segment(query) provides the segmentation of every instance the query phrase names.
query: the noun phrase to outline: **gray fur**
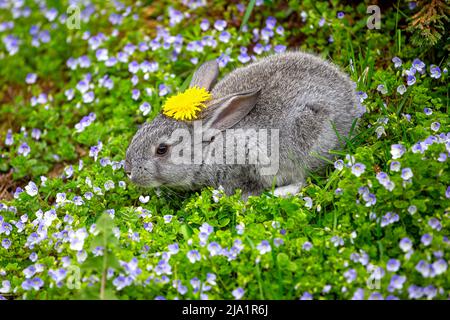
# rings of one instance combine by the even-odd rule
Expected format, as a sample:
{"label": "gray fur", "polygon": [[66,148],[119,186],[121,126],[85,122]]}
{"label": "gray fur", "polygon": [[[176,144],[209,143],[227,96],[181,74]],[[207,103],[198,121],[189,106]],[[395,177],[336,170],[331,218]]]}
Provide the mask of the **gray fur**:
{"label": "gray fur", "polygon": [[[290,52],[267,57],[233,71],[220,80],[211,90],[213,97],[202,117],[207,128],[222,130],[229,128],[280,129],[279,168],[277,175],[262,176],[257,165],[204,164],[178,165],[171,163],[169,154],[162,157],[155,154],[156,146],[162,142],[166,143],[172,131],[177,128],[185,128],[192,131],[192,123],[177,121],[160,114],[151,123],[147,123],[138,130],[127,151],[125,170],[131,174],[131,180],[138,185],[150,187],[165,186],[190,190],[195,190],[205,186],[224,187],[226,193],[231,194],[239,187],[243,192],[243,196],[254,195],[271,188],[272,184],[295,193],[294,189],[285,187],[293,185],[300,187],[304,180],[308,170],[320,168],[325,163],[313,154],[317,153],[330,159],[329,150],[339,149],[338,139],[332,127],[332,122],[341,136],[347,136],[357,113],[357,100],[353,84],[348,77],[335,66],[313,55],[300,52]],[[217,75],[217,64],[212,61],[205,63],[194,75],[190,86],[201,85],[209,89],[213,84]],[[203,144],[207,157],[210,140],[204,138]],[[281,190],[278,194],[285,195]]]}

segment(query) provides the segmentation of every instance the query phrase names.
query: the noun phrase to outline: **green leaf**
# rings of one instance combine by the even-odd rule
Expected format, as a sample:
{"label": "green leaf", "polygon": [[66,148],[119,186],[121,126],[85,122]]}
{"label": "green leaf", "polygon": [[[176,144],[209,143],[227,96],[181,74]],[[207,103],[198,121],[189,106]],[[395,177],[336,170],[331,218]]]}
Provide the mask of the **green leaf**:
{"label": "green leaf", "polygon": [[240,30],[239,32],[242,33],[244,27],[247,23],[254,8],[256,1],[257,0],[250,0],[247,6],[243,19],[241,23]]}

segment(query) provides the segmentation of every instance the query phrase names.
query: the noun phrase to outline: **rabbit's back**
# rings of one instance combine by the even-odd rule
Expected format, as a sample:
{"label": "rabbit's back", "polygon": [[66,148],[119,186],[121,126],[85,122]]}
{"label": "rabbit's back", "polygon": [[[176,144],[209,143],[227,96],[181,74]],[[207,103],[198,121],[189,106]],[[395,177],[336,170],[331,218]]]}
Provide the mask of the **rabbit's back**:
{"label": "rabbit's back", "polygon": [[[279,142],[280,164],[280,170],[276,177],[279,186],[303,179],[305,170],[320,167],[324,162],[313,154],[319,154],[324,157],[329,157],[329,151],[339,149],[339,144],[335,129],[343,136],[347,135],[357,114],[357,100],[354,85],[347,75],[331,64],[313,55],[300,52],[287,52],[287,53],[269,56],[244,67],[236,69],[216,84],[212,91],[213,97],[221,97],[238,92],[243,92],[257,88],[261,89],[259,98],[255,107],[246,117],[236,124],[234,128],[278,129],[280,134]],[[266,183],[270,184],[272,177],[267,177]]]}
{"label": "rabbit's back", "polygon": [[237,92],[242,92],[259,88],[261,92],[258,104],[251,115],[264,117],[257,123],[274,124],[285,119],[279,117],[284,114],[291,114],[308,102],[312,103],[319,102],[332,113],[339,113],[346,112],[352,119],[356,114],[356,106],[357,102],[355,94],[354,85],[345,73],[341,72],[337,67],[311,54],[300,52],[289,52],[281,54],[268,56],[247,66],[235,69],[215,85],[212,91],[214,97],[222,97]]}

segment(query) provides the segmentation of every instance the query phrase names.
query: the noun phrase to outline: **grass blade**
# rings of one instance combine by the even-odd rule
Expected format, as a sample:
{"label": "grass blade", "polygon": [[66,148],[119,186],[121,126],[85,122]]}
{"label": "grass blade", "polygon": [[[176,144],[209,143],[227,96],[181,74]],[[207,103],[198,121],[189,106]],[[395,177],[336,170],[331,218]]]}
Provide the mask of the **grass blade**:
{"label": "grass blade", "polygon": [[247,23],[250,16],[252,12],[256,2],[256,0],[250,0],[247,6],[242,22],[240,28],[240,33],[242,32],[243,28]]}

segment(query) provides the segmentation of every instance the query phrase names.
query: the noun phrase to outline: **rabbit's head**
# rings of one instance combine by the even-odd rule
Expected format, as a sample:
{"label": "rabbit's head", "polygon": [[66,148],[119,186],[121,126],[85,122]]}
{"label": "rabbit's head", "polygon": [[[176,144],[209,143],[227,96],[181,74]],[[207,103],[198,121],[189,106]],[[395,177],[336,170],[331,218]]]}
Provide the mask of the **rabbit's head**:
{"label": "rabbit's head", "polygon": [[[245,92],[239,92],[224,96],[219,93],[214,94],[213,99],[206,103],[206,107],[202,113],[199,120],[191,121],[179,121],[161,114],[157,116],[149,123],[144,124],[136,133],[126,153],[125,170],[132,182],[143,187],[154,187],[165,186],[183,189],[193,189],[210,184],[214,181],[217,170],[216,166],[204,163],[210,146],[215,136],[224,130],[232,127],[242,119],[252,110],[256,103],[259,95],[259,89]],[[217,78],[219,70],[217,63],[213,60],[205,63],[194,73],[190,86],[202,87],[210,91]],[[202,153],[199,161],[199,157],[198,152]]]}

